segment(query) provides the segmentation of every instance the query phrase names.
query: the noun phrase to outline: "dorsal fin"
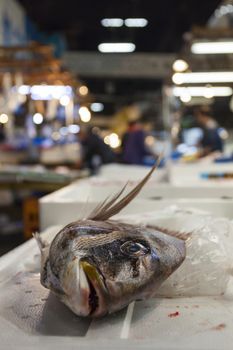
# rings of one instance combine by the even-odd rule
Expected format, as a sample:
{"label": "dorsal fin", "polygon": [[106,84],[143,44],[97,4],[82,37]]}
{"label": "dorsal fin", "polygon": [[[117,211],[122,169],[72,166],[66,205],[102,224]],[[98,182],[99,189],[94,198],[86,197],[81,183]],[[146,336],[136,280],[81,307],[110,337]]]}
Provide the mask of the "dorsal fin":
{"label": "dorsal fin", "polygon": [[124,191],[125,190],[127,183],[111,200],[107,201],[105,200],[102,204],[98,205],[87,218],[89,220],[103,221],[107,220],[114,215],[118,213],[132,201],[137,195],[143,187],[147,182],[156,168],[157,168],[160,162],[161,158],[160,156],[156,163],[149,172],[135,188],[134,188],[126,195],[120,200],[116,203],[117,200]]}
{"label": "dorsal fin", "polygon": [[147,228],[152,229],[157,231],[161,231],[163,233],[167,235],[172,236],[179,239],[186,241],[192,236],[192,232],[185,232],[177,231],[165,228],[160,226],[154,225],[146,225]]}

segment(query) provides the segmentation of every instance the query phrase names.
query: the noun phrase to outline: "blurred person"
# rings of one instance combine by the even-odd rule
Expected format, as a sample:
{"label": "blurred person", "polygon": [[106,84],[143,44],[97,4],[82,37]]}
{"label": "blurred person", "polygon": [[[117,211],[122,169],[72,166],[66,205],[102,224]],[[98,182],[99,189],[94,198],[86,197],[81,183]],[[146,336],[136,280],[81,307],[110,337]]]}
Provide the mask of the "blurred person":
{"label": "blurred person", "polygon": [[144,157],[149,155],[153,155],[147,150],[145,143],[145,137],[146,135],[139,121],[130,121],[128,124],[128,128],[122,139],[122,160],[123,162],[128,164],[143,165],[144,163]]}
{"label": "blurred person", "polygon": [[200,142],[200,145],[202,149],[200,155],[201,157],[206,156],[214,152],[223,152],[223,147],[224,147],[222,138],[220,137],[218,129],[219,127],[217,122],[212,116],[210,109],[201,107],[203,108],[199,108],[196,112],[196,119],[201,128],[203,132],[203,135]]}
{"label": "blurred person", "polygon": [[100,136],[92,132],[91,128],[82,127],[79,132],[78,137],[83,149],[82,166],[86,166],[91,170],[91,174],[95,174],[98,170],[101,165],[111,163],[115,161],[115,155],[111,148],[106,144],[104,142]]}

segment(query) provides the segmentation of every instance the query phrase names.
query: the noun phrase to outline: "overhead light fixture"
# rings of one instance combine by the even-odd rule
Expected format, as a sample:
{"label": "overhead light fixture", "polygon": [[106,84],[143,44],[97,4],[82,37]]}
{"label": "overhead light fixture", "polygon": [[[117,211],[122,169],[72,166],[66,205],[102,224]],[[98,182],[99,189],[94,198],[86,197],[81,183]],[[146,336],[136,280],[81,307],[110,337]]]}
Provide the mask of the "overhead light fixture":
{"label": "overhead light fixture", "polygon": [[135,45],[135,44],[128,42],[129,43],[123,42],[125,43],[102,43],[98,45],[98,50],[103,53],[127,53],[135,51],[136,46]]}
{"label": "overhead light fixture", "polygon": [[80,130],[80,126],[76,124],[72,124],[68,126],[68,131],[71,133],[75,134],[79,132]]}
{"label": "overhead light fixture", "polygon": [[22,95],[26,95],[31,94],[31,98],[34,100],[44,100],[59,99],[64,95],[72,96],[73,91],[71,86],[55,85],[31,85],[33,86],[27,85],[22,85],[18,87],[18,93]]}
{"label": "overhead light fixture", "polygon": [[0,123],[2,124],[6,124],[8,122],[9,118],[7,114],[4,113],[0,115]]}
{"label": "overhead light fixture", "polygon": [[189,66],[187,62],[181,59],[179,59],[174,62],[172,67],[174,71],[179,72],[183,72],[187,70]]}
{"label": "overhead light fixture", "polygon": [[41,123],[42,125],[43,119],[44,119],[42,114],[40,113],[35,113],[33,116],[33,120],[34,124],[40,125]]}
{"label": "overhead light fixture", "polygon": [[173,82],[178,85],[185,84],[190,84],[207,83],[205,84],[212,83],[232,83],[233,81],[233,71],[229,71],[231,72],[203,72],[183,73],[175,73],[172,77]]}
{"label": "overhead light fixture", "polygon": [[89,91],[87,86],[83,85],[79,87],[78,91],[81,96],[86,96],[87,95]]}
{"label": "overhead light fixture", "polygon": [[101,22],[102,26],[107,27],[122,27],[124,24],[124,20],[120,18],[105,18],[101,20]]}
{"label": "overhead light fixture", "polygon": [[127,27],[143,27],[147,26],[148,22],[148,20],[144,18],[126,18],[124,22]]}
{"label": "overhead light fixture", "polygon": [[82,122],[89,122],[91,119],[91,114],[88,108],[84,106],[80,108],[79,111],[80,118]]}
{"label": "overhead light fixture", "polygon": [[109,135],[105,136],[104,141],[107,144],[112,148],[116,148],[120,146],[121,144],[121,142],[118,135],[116,133],[112,133]]}
{"label": "overhead light fixture", "polygon": [[100,103],[94,102],[96,103],[92,103],[90,108],[92,108],[90,109],[94,112],[99,112],[103,111],[104,107],[105,106],[101,103]]}
{"label": "overhead light fixture", "polygon": [[233,41],[215,41],[213,42],[196,42],[192,44],[191,48],[191,52],[195,54],[232,54],[233,52]]}
{"label": "overhead light fixture", "polygon": [[185,92],[194,97],[201,97],[203,96],[207,98],[211,98],[217,96],[231,96],[233,92],[232,88],[231,87],[223,86],[197,86],[193,87],[175,87],[173,88],[173,92],[174,96],[180,97],[180,96],[184,95]]}
{"label": "overhead light fixture", "polygon": [[180,100],[185,103],[187,103],[191,101],[192,97],[187,89],[184,88],[184,89],[181,95],[180,96]]}
{"label": "overhead light fixture", "polygon": [[69,105],[68,104],[70,103],[70,97],[67,95],[63,95],[60,99],[60,104],[65,107]]}

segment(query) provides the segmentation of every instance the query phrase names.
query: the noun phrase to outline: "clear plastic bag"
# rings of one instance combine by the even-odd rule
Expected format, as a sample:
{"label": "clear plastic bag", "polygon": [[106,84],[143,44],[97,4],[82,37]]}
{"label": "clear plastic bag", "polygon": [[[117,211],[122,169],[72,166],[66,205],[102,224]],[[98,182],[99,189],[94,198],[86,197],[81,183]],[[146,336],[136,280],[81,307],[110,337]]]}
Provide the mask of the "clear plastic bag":
{"label": "clear plastic bag", "polygon": [[143,213],[140,215],[117,216],[117,220],[140,225],[144,225],[157,226],[171,230],[191,233],[191,237],[186,243],[187,249],[186,258],[182,265],[165,281],[156,294],[162,296],[170,297],[175,296],[216,296],[223,295],[226,291],[227,287],[232,275],[233,259],[233,223],[229,220],[225,218],[216,218],[207,213],[200,212],[192,209],[184,210],[174,206],[154,213]]}

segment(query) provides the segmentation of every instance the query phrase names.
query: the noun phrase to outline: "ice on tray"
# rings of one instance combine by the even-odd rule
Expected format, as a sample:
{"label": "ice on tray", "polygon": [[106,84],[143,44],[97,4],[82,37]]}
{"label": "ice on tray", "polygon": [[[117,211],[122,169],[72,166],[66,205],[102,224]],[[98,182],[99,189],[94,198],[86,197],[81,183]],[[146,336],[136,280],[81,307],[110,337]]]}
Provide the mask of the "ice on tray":
{"label": "ice on tray", "polygon": [[187,242],[187,252],[185,261],[176,272],[169,277],[160,288],[157,294],[163,296],[169,297],[176,296],[215,296],[224,294],[232,275],[233,259],[233,223],[228,219],[214,217],[207,213],[191,209],[184,210],[174,206],[164,209],[160,211],[133,215],[117,215],[115,219],[129,223],[141,225],[153,225],[172,230],[184,232],[191,232],[191,237]]}

